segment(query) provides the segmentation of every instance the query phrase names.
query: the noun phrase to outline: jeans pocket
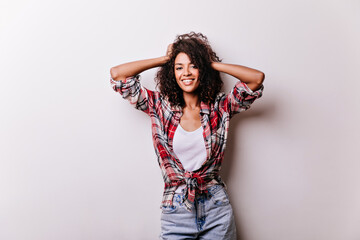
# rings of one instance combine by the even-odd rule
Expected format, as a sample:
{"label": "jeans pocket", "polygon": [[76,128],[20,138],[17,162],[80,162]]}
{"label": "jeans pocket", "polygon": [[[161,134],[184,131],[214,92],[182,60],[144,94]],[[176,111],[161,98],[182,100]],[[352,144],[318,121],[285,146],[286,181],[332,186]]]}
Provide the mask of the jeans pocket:
{"label": "jeans pocket", "polygon": [[220,188],[216,189],[216,191],[210,193],[211,197],[211,199],[215,205],[226,205],[230,203],[228,195],[225,189],[221,186]]}
{"label": "jeans pocket", "polygon": [[164,214],[168,214],[176,212],[176,211],[178,207],[179,206],[172,205],[174,206],[162,206],[162,213]]}

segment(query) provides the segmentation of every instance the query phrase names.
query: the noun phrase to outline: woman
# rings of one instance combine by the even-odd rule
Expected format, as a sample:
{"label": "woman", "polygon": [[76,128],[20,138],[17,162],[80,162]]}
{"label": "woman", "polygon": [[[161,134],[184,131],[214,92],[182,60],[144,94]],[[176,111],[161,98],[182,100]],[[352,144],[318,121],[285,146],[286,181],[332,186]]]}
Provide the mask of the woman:
{"label": "woman", "polygon": [[[174,43],[169,45],[165,56],[122,64],[111,68],[111,83],[114,89],[138,109],[148,114],[151,118],[153,142],[165,184],[162,204],[161,227],[161,239],[236,239],[235,226],[232,209],[222,180],[219,173],[224,154],[230,118],[235,114],[248,109],[255,99],[261,97],[263,89],[264,72],[238,65],[222,63],[209,44],[207,38],[200,33],[191,33],[178,36]],[[157,73],[156,80],[160,91],[152,91],[141,86],[138,74],[153,67],[160,67]],[[219,72],[230,74],[239,80],[231,91],[227,94],[221,93],[222,82]]]}

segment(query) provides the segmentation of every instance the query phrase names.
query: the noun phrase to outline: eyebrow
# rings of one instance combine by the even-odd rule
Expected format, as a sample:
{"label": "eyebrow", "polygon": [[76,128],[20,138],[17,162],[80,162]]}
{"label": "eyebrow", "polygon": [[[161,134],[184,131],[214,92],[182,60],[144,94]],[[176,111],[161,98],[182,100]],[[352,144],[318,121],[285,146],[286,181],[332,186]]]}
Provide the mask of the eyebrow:
{"label": "eyebrow", "polygon": [[[175,65],[183,65],[183,63],[175,63]],[[188,64],[194,64],[195,66],[195,64],[191,62]]]}

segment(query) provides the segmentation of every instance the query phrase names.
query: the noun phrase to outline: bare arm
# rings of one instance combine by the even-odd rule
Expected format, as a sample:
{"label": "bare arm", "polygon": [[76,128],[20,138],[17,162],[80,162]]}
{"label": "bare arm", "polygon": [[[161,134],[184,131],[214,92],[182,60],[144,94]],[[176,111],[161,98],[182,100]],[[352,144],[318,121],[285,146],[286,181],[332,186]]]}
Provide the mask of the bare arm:
{"label": "bare arm", "polygon": [[136,75],[146,70],[156,67],[158,67],[166,63],[167,61],[165,56],[162,57],[154,58],[125,63],[111,68],[110,70],[111,76],[114,80],[119,81],[119,80],[123,81],[128,77]]}
{"label": "bare arm", "polygon": [[220,72],[223,72],[231,75],[243,82],[247,84],[247,85],[251,90],[256,91],[261,86],[263,82],[265,77],[264,73],[255,69],[254,69],[239,65],[229,64],[218,62],[213,62],[212,64],[212,68]]}
{"label": "bare arm", "polygon": [[121,64],[110,69],[110,73],[112,78],[117,81],[123,81],[128,77],[130,77],[138,74],[146,70],[156,67],[158,67],[166,63],[169,59],[169,57],[171,53],[172,48],[172,44],[169,44],[167,50],[166,55],[161,57],[149,59],[142,60]]}

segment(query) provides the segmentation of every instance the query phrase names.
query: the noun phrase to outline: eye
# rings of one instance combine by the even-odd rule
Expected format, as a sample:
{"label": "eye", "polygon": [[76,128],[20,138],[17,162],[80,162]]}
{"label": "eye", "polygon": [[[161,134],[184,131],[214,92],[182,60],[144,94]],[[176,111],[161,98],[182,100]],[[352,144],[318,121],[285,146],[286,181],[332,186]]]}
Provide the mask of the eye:
{"label": "eye", "polygon": [[195,65],[190,66],[195,69],[197,69],[199,68]]}
{"label": "eye", "polygon": [[181,68],[183,67],[177,67],[174,69],[179,70],[183,69]]}

